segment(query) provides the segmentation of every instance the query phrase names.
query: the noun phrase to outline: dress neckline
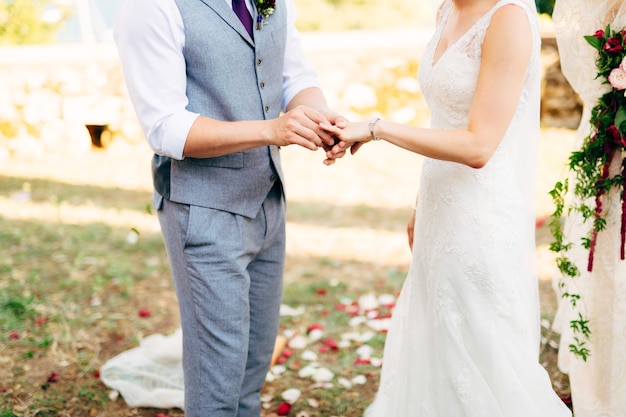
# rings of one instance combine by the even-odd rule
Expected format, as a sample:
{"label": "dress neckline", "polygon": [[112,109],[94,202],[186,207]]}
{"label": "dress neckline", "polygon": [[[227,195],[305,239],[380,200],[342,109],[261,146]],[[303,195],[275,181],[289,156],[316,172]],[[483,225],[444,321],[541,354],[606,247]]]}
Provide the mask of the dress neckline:
{"label": "dress neckline", "polygon": [[499,0],[481,16],[459,37],[445,48],[436,60],[435,59],[441,40],[442,35],[447,25],[451,10],[453,6],[450,0],[447,1],[445,13],[442,17],[442,21],[437,34],[437,40],[432,53],[431,62],[431,68],[435,68],[441,60],[443,58],[447,55],[448,51],[454,47],[470,34],[480,22],[488,16],[502,3],[508,0]]}

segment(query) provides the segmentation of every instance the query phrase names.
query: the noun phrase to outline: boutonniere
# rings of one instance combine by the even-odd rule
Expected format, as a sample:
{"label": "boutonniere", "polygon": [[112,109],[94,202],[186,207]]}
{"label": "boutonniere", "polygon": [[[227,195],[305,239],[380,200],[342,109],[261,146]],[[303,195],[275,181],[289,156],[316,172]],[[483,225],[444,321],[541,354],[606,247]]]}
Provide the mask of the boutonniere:
{"label": "boutonniere", "polygon": [[276,0],[254,0],[255,5],[257,9],[258,14],[257,19],[257,30],[262,30],[262,24],[267,24],[267,19],[274,13],[276,6]]}

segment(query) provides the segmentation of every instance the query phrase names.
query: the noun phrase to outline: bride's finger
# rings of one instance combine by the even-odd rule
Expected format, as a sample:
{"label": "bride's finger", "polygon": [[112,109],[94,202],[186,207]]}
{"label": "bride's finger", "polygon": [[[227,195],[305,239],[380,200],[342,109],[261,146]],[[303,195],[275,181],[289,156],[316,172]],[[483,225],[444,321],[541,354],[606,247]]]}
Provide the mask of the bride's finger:
{"label": "bride's finger", "polygon": [[361,147],[364,143],[362,142],[356,142],[350,147],[350,151],[351,155],[354,155]]}

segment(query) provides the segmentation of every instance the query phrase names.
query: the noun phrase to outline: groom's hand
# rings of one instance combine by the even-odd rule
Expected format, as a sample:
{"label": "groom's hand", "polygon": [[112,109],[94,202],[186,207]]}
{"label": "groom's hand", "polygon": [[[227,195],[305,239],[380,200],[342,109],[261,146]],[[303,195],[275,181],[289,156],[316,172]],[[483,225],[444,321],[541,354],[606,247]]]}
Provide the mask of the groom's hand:
{"label": "groom's hand", "polygon": [[320,127],[320,123],[329,123],[332,121],[339,121],[338,116],[332,116],[330,120],[325,114],[314,109],[300,104],[278,118],[274,119],[272,143],[278,146],[286,146],[294,144],[301,146],[314,151],[322,147],[332,147],[336,143],[333,135]]}

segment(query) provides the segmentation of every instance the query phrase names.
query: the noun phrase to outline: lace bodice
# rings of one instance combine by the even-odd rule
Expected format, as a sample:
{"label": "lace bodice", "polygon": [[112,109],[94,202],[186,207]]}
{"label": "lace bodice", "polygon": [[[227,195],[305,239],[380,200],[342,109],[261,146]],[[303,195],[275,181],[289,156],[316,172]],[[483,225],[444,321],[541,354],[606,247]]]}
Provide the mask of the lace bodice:
{"label": "lace bodice", "polygon": [[[467,126],[471,102],[474,96],[482,52],[482,45],[486,31],[496,10],[507,4],[516,4],[523,8],[530,14],[523,0],[502,0],[483,16],[459,39],[453,44],[434,63],[434,55],[449,15],[452,9],[452,2],[446,1],[442,4],[437,29],[420,62],[419,77],[423,92],[432,114],[431,127],[436,128],[463,128]],[[529,71],[528,78],[522,96],[522,104],[527,96],[531,87],[539,74]],[[533,40],[533,52],[532,56],[535,62],[531,62],[529,68],[536,68],[538,56],[535,52],[540,48],[540,39],[537,32]],[[456,98],[451,101],[450,97]]]}

